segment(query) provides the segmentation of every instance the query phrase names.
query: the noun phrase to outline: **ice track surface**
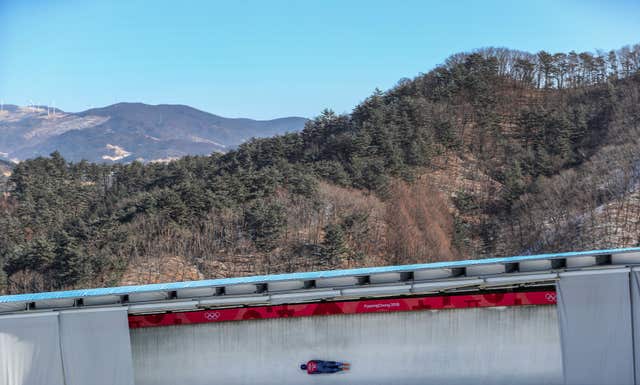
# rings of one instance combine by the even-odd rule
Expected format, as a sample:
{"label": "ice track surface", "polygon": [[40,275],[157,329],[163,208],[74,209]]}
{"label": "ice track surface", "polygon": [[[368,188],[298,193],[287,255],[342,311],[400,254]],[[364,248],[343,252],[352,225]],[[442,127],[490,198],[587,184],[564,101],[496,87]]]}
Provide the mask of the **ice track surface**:
{"label": "ice track surface", "polygon": [[[381,385],[468,384],[550,385],[563,383],[561,350],[556,306],[524,306],[503,308],[479,308],[398,313],[385,313],[248,321],[133,329],[131,335],[136,385],[187,385],[322,384]],[[351,363],[351,371],[324,375],[309,375],[299,369],[300,364],[311,359],[339,360]]]}

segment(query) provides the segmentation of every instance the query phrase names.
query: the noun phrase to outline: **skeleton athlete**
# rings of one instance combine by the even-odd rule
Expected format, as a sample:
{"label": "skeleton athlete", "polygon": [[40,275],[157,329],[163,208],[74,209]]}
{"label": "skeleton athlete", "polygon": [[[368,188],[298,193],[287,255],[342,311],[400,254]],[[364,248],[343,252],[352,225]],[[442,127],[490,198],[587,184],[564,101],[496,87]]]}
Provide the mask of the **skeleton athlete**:
{"label": "skeleton athlete", "polygon": [[308,374],[320,374],[335,373],[348,370],[350,369],[350,364],[341,362],[331,361],[315,360],[311,360],[304,364],[299,365],[301,370],[306,370]]}

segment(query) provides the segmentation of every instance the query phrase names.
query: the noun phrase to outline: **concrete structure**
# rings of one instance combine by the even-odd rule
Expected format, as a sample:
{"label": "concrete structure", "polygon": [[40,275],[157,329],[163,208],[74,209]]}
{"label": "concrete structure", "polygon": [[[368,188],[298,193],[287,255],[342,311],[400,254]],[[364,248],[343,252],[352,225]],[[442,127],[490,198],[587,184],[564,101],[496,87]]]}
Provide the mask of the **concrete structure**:
{"label": "concrete structure", "polygon": [[[560,340],[555,306],[526,306],[502,309],[488,308],[351,315],[247,321],[132,329],[131,334],[136,385],[166,385],[180,383],[197,385],[224,384],[230,385],[253,384],[275,385],[286,384],[418,385],[429,384],[563,384]],[[297,368],[300,363],[314,358],[350,361],[352,368],[350,372],[333,375],[310,376]]]}
{"label": "concrete structure", "polygon": [[[640,320],[640,270],[640,248],[634,248],[363,269],[253,277],[10,296],[0,297],[0,385],[45,384],[49,385],[98,384],[302,384],[306,383],[383,384],[639,384],[640,337],[636,336]],[[352,371],[333,375],[308,376],[297,368],[300,363],[313,358],[351,361]]]}

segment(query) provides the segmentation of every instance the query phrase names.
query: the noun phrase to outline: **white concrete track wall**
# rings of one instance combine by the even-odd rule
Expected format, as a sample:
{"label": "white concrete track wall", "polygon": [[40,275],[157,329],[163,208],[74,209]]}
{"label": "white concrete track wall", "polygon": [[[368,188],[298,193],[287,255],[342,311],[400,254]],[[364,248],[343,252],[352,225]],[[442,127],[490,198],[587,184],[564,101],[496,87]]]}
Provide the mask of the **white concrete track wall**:
{"label": "white concrete track wall", "polygon": [[[525,306],[504,308],[486,308],[351,315],[233,322],[137,329],[131,330],[136,385],[163,385],[186,384],[192,385],[289,384],[414,385],[433,384],[445,385],[462,384],[517,384],[553,385],[563,383],[562,363],[556,306]],[[299,369],[299,364],[311,359],[336,360],[350,362],[353,369],[349,372],[326,375],[308,375]]]}

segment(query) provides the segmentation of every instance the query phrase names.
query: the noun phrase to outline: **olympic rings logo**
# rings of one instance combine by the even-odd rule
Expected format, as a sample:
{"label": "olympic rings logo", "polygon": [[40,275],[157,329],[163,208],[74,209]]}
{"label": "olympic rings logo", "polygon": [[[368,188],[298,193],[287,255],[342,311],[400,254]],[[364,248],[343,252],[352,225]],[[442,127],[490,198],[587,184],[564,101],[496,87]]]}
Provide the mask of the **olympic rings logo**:
{"label": "olympic rings logo", "polygon": [[546,293],[545,295],[545,299],[549,302],[555,302],[557,301],[557,297],[555,293]]}
{"label": "olympic rings logo", "polygon": [[204,315],[205,318],[210,321],[215,321],[219,319],[220,315],[220,313],[216,311],[217,312],[206,312]]}

